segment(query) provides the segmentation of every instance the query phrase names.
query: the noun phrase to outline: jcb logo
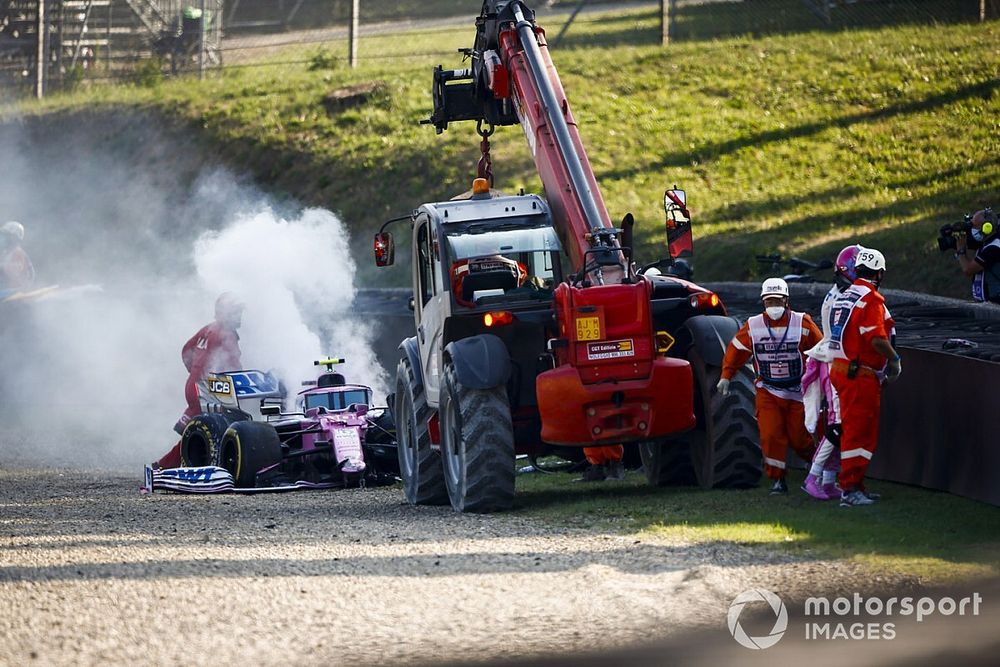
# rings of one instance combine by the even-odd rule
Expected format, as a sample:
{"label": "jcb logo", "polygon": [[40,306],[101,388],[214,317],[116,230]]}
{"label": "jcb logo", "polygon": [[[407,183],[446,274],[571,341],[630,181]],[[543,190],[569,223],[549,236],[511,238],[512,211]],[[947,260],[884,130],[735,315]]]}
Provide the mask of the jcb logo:
{"label": "jcb logo", "polygon": [[232,386],[229,381],[221,380],[213,380],[209,382],[209,388],[212,393],[221,394],[228,394],[232,393]]}

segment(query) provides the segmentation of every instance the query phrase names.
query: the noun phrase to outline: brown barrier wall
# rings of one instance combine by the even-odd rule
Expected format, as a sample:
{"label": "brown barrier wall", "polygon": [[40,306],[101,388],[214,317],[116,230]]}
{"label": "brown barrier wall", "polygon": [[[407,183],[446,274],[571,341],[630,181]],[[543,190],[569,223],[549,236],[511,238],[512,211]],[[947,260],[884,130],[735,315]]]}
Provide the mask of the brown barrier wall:
{"label": "brown barrier wall", "polygon": [[935,351],[901,348],[903,373],[898,381],[883,390],[879,444],[869,468],[869,475],[874,478],[916,485],[952,493],[1000,506],[1000,364]]}

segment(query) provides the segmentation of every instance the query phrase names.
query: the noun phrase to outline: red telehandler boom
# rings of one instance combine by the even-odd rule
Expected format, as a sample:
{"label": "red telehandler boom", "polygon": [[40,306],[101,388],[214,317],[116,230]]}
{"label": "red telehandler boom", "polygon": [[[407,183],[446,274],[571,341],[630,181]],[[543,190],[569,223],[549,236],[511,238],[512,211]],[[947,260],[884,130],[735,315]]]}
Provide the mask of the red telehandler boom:
{"label": "red telehandler boom", "polygon": [[[560,448],[638,442],[651,483],[661,484],[691,476],[706,486],[754,484],[760,473],[759,449],[744,418],[736,431],[741,441],[727,444],[737,455],[718,469],[714,386],[724,347],[736,330],[716,295],[678,277],[638,275],[632,264],[632,214],[625,215],[620,229],[613,226],[535,14],[518,0],[487,0],[476,22],[477,32],[469,70],[434,70],[432,123],[440,134],[453,121],[474,120],[485,142],[495,126],[521,124],[543,183],[546,196],[499,196],[480,180],[469,198],[421,206],[409,219],[413,225],[414,299],[418,337],[402,342],[395,401],[400,429],[400,465],[408,499],[413,503],[450,501],[460,511],[491,511],[509,506],[513,493],[514,453],[541,454]],[[667,191],[667,214],[688,221],[683,191]],[[377,264],[391,263],[392,237],[381,231],[375,238]],[[504,424],[490,429],[475,416],[485,410]],[[569,273],[563,277],[560,259],[568,259]],[[752,385],[736,383],[752,399]],[[690,248],[683,238],[675,246]]]}

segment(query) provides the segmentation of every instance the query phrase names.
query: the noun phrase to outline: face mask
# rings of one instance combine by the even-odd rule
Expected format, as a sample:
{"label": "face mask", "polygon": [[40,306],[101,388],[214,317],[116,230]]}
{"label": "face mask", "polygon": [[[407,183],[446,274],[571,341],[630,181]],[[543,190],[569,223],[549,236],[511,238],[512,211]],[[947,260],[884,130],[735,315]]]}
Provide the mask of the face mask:
{"label": "face mask", "polygon": [[781,306],[774,306],[770,307],[766,307],[765,310],[766,314],[773,320],[777,320],[781,318],[785,311],[785,307]]}
{"label": "face mask", "polygon": [[970,232],[971,237],[978,242],[983,240],[983,234],[980,229],[972,228]]}

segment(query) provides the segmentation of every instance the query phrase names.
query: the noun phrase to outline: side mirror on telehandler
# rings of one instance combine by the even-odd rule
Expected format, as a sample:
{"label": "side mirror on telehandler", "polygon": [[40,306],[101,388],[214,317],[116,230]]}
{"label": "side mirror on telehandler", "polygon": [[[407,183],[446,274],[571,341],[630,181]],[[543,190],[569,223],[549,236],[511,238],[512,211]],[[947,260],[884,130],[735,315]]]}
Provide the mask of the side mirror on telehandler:
{"label": "side mirror on telehandler", "polygon": [[374,240],[374,248],[375,262],[378,267],[391,266],[394,262],[394,242],[391,232],[383,232],[375,233]]}
{"label": "side mirror on telehandler", "polygon": [[666,230],[669,256],[674,260],[693,256],[693,244],[691,226],[691,217],[686,205],[686,194],[684,190],[677,189],[675,185],[673,189],[666,190],[664,194],[664,208],[666,216]]}

